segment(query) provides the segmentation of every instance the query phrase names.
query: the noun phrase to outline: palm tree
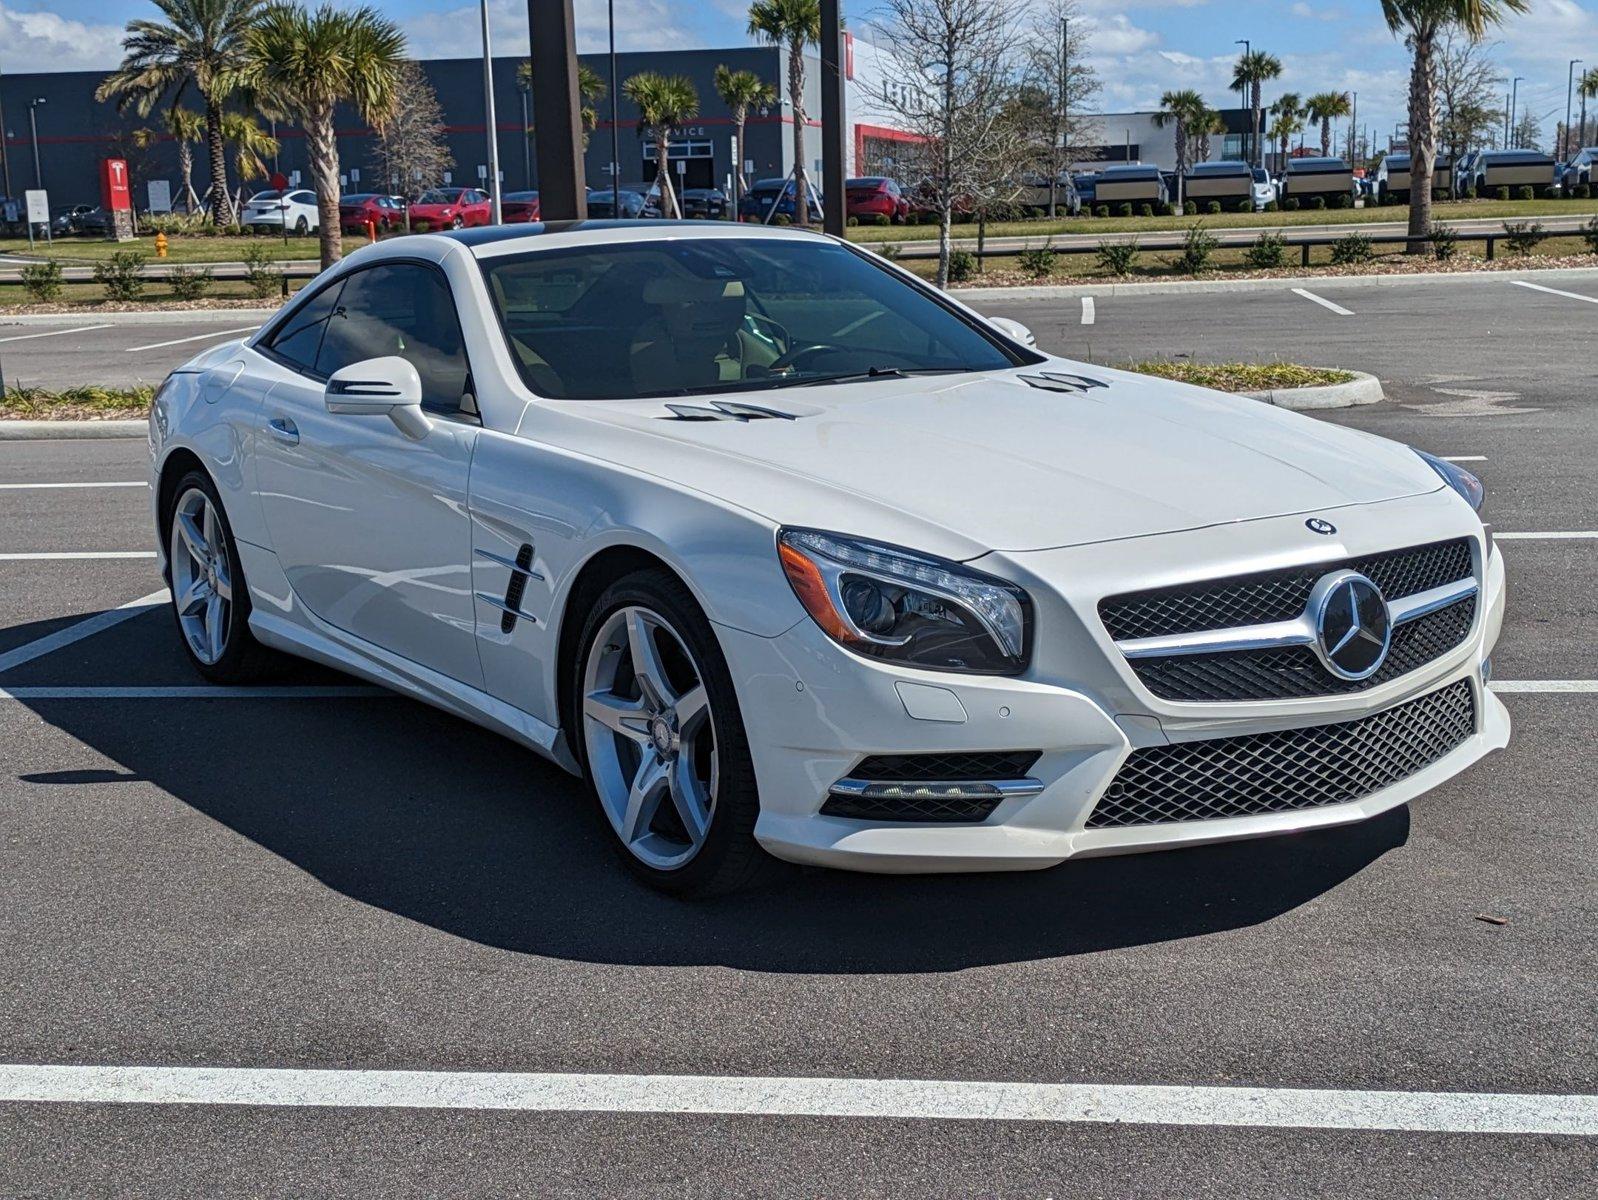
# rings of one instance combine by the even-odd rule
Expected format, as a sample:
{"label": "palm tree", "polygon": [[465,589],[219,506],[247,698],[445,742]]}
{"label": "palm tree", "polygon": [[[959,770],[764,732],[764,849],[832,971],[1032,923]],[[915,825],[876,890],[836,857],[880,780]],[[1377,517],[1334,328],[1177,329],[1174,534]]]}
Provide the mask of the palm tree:
{"label": "palm tree", "polygon": [[1330,157],[1332,150],[1331,124],[1333,120],[1349,116],[1351,111],[1351,99],[1347,92],[1333,91],[1314,94],[1309,98],[1305,110],[1308,118],[1320,124],[1320,152],[1322,157]]}
{"label": "palm tree", "polygon": [[1182,191],[1189,164],[1189,138],[1204,121],[1209,111],[1201,95],[1193,89],[1166,91],[1160,99],[1160,110],[1153,115],[1153,123],[1158,127],[1174,124],[1177,185],[1176,203],[1181,204],[1183,199]]}
{"label": "palm tree", "polygon": [[1200,120],[1191,131],[1196,143],[1194,162],[1209,162],[1212,155],[1211,138],[1216,135],[1223,135],[1228,131],[1225,119],[1219,111],[1207,108]]}
{"label": "palm tree", "polygon": [[[1500,23],[1507,14],[1527,11],[1527,0],[1382,0],[1383,14],[1392,33],[1402,35],[1413,56],[1409,92],[1409,141],[1411,169],[1408,233],[1412,239],[1425,238],[1431,226],[1432,190],[1436,148],[1435,51],[1438,34],[1456,26],[1472,39],[1480,40],[1490,26]],[[1415,239],[1406,248],[1409,253],[1428,253],[1427,243]]]}
{"label": "palm tree", "polygon": [[122,43],[124,55],[121,65],[98,86],[96,100],[115,100],[119,112],[131,107],[143,117],[166,97],[175,105],[190,85],[196,89],[204,103],[206,141],[211,179],[210,204],[213,220],[220,224],[231,220],[227,194],[224,144],[221,127],[223,103],[236,87],[248,30],[260,14],[265,0],[154,0],[165,20],[130,20]]}
{"label": "palm tree", "polygon": [[1578,83],[1578,92],[1582,102],[1579,124],[1580,128],[1578,143],[1583,145],[1587,140],[1587,127],[1586,104],[1587,100],[1598,96],[1598,66],[1585,72]]}
{"label": "palm tree", "polygon": [[698,95],[690,79],[684,76],[665,76],[651,71],[631,76],[623,85],[623,94],[637,107],[641,126],[649,128],[655,140],[657,172],[661,192],[662,214],[668,218],[681,216],[669,172],[669,150],[672,132],[680,125],[698,115]]}
{"label": "palm tree", "polygon": [[[804,106],[805,65],[804,54],[805,47],[820,40],[820,0],[754,0],[749,9],[749,34],[775,46],[787,46],[788,91],[793,107],[793,155],[795,167],[795,222],[802,226],[809,224],[808,191],[805,163],[805,129],[807,118]],[[843,203],[843,197],[836,197],[834,203]]]}
{"label": "palm tree", "polygon": [[1297,93],[1289,92],[1282,94],[1270,107],[1269,111],[1274,120],[1271,132],[1273,146],[1280,144],[1278,169],[1284,169],[1289,149],[1288,144],[1292,136],[1303,129],[1301,118],[1303,114],[1301,99]]}
{"label": "palm tree", "polygon": [[203,140],[206,134],[205,118],[194,111],[174,104],[166,113],[162,121],[176,145],[185,212],[192,215],[199,207],[199,199],[192,182],[193,164],[193,145]]}
{"label": "palm tree", "polygon": [[278,150],[278,140],[261,127],[254,117],[244,113],[230,111],[223,114],[222,126],[225,143],[232,148],[234,173],[239,182],[239,196],[235,208],[242,207],[244,184],[249,180],[263,178],[270,174],[267,162]]}
{"label": "palm tree", "polygon": [[737,160],[734,164],[734,201],[740,199],[744,187],[743,162],[747,157],[745,146],[745,122],[750,108],[768,106],[776,101],[776,92],[774,87],[749,70],[732,70],[724,65],[717,65],[714,75],[714,85],[719,96],[730,112],[735,126]]}
{"label": "palm tree", "polygon": [[1240,56],[1235,65],[1231,83],[1232,90],[1248,89],[1253,147],[1257,166],[1263,166],[1263,155],[1260,140],[1262,113],[1262,86],[1264,82],[1278,78],[1282,71],[1282,65],[1276,57],[1264,51],[1250,51]]}
{"label": "palm tree", "polygon": [[[586,149],[590,134],[597,128],[598,118],[597,102],[607,94],[606,81],[592,67],[579,63],[578,70],[578,87],[580,103],[580,114],[584,148]],[[516,71],[518,86],[525,91],[531,90],[532,66],[530,60],[521,60]]]}
{"label": "palm tree", "polygon": [[341,258],[339,203],[339,158],[334,121],[337,104],[352,105],[371,125],[382,127],[396,104],[400,74],[405,55],[405,39],[398,27],[371,7],[337,9],[326,3],[313,12],[293,4],[275,3],[266,8],[247,38],[248,55],[240,83],[258,96],[269,115],[294,119],[305,132],[311,185],[318,198],[321,261],[324,268]]}

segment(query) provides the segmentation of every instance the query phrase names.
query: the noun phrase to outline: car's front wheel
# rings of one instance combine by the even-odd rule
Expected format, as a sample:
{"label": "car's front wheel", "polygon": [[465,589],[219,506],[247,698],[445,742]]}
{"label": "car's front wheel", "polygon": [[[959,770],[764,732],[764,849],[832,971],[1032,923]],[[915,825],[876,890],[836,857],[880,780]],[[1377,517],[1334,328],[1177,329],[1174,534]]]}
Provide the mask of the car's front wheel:
{"label": "car's front wheel", "polygon": [[173,611],[183,647],[195,669],[206,679],[219,683],[246,683],[267,675],[275,664],[274,655],[255,640],[248,627],[250,606],[237,548],[214,484],[203,472],[193,470],[180,481],[168,520],[169,577]]}
{"label": "car's front wheel", "polygon": [[771,861],[753,840],[759,806],[754,770],[730,673],[710,625],[686,587],[665,571],[647,570],[628,575],[606,590],[592,609],[583,629],[574,682],[575,743],[600,811],[626,864],[649,884],[671,892],[704,894],[731,890],[749,883]]}

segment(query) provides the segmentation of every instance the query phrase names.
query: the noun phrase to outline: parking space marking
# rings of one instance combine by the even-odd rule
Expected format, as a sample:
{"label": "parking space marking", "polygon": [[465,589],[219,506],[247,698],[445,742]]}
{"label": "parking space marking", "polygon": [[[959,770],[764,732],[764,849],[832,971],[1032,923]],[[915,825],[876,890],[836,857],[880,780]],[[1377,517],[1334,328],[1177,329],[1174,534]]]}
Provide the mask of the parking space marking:
{"label": "parking space marking", "polygon": [[65,628],[0,654],[0,672],[4,672],[95,634],[166,603],[169,597],[168,589],[163,589],[122,605],[117,608],[101,612]]}
{"label": "parking space marking", "polygon": [[1489,686],[1494,692],[1515,693],[1598,693],[1598,680],[1503,680],[1492,682]]}
{"label": "parking space marking", "polygon": [[74,700],[197,699],[347,699],[387,697],[399,698],[399,693],[376,686],[265,686],[187,685],[138,687],[109,686],[99,687],[25,687],[10,689],[0,688],[0,701]]}
{"label": "parking space marking", "polygon": [[1525,281],[1515,280],[1509,282],[1524,288],[1584,302],[1598,304],[1598,297],[1589,296],[1553,288]]}
{"label": "parking space marking", "polygon": [[125,348],[127,352],[136,352],[161,348],[197,341],[212,339],[222,339],[234,334],[254,332],[260,325],[254,325],[236,329],[212,331],[207,333],[150,344]]}
{"label": "parking space marking", "polygon": [[886,1119],[933,1119],[1399,1131],[1467,1134],[1598,1135],[1598,1096],[1531,1094],[877,1079],[201,1067],[18,1065],[0,1066],[0,1101],[27,1103],[217,1105],[506,1111],[701,1114]]}
{"label": "parking space marking", "polygon": [[1440,456],[1446,461],[1458,463],[1465,462],[1476,462],[1487,461],[1487,456],[1483,455],[1461,455],[1459,456]]}
{"label": "parking space marking", "polygon": [[1583,540],[1598,539],[1598,531],[1502,532],[1494,531],[1494,540]]}
{"label": "parking space marking", "polygon": [[1353,312],[1304,288],[1296,287],[1291,289],[1292,292],[1321,306],[1340,316],[1354,316]]}
{"label": "parking space marking", "polygon": [[1081,325],[1094,325],[1096,320],[1096,307],[1094,297],[1084,296],[1081,300]]}
{"label": "parking space marking", "polygon": [[66,552],[16,552],[0,553],[0,561],[98,560],[117,559],[146,559],[156,557],[156,551],[68,551]]}
{"label": "parking space marking", "polygon": [[113,327],[108,323],[103,323],[59,330],[20,335],[14,335],[0,338],[0,343],[7,343],[24,340],[57,336],[103,329]]}
{"label": "parking space marking", "polygon": [[0,483],[0,490],[66,489],[99,488],[144,488],[149,486],[147,481],[65,482]]}

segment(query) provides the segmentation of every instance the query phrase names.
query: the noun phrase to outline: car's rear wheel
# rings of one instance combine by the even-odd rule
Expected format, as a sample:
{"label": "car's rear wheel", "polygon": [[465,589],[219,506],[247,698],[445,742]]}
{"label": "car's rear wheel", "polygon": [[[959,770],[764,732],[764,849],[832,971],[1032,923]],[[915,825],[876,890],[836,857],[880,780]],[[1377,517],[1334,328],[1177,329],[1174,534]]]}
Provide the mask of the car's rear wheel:
{"label": "car's rear wheel", "polygon": [[754,770],[730,674],[709,623],[683,584],[662,570],[644,570],[625,577],[606,590],[585,621],[575,673],[574,739],[601,814],[628,868],[651,885],[675,893],[709,894],[744,886],[771,862],[752,837],[759,806]]}
{"label": "car's rear wheel", "polygon": [[309,225],[306,217],[302,215],[296,219],[295,228],[295,232],[300,235],[304,235],[308,232]]}
{"label": "car's rear wheel", "polygon": [[255,640],[248,627],[250,606],[237,548],[214,484],[202,471],[191,471],[179,482],[167,529],[172,608],[184,650],[195,669],[205,678],[218,683],[246,683],[267,675],[276,664],[275,656]]}

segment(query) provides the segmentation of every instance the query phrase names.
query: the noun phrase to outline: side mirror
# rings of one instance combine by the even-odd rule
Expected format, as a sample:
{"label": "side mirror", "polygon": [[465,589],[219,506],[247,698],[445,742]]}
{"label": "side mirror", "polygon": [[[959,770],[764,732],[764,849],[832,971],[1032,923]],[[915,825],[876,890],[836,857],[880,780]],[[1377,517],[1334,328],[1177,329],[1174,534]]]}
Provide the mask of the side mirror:
{"label": "side mirror", "polygon": [[1033,348],[1036,344],[1034,336],[1026,326],[1012,319],[1001,317],[989,317],[988,322],[1001,333],[1012,340]]}
{"label": "side mirror", "polygon": [[418,372],[410,362],[400,356],[386,356],[351,364],[335,372],[328,381],[324,390],[326,407],[330,413],[356,415],[387,415],[407,437],[418,441],[430,431],[432,425],[421,409],[423,391]]}

